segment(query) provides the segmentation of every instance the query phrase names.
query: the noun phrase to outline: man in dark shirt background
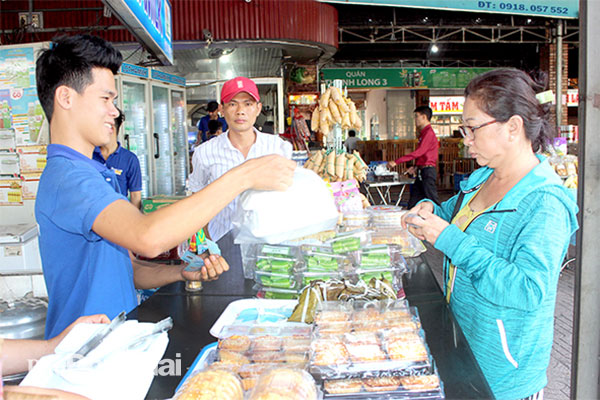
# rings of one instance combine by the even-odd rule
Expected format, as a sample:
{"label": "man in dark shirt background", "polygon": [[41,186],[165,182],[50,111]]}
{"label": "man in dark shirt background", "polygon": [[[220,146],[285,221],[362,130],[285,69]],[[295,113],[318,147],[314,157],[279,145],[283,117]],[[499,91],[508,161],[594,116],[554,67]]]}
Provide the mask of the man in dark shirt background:
{"label": "man in dark shirt background", "polygon": [[210,101],[207,105],[207,110],[208,114],[200,119],[198,123],[198,136],[197,144],[203,143],[208,140],[209,128],[208,123],[212,120],[217,120],[221,122],[222,126],[222,131],[225,132],[227,131],[228,127],[227,123],[224,118],[219,116],[219,104],[215,101]]}
{"label": "man in dark shirt background", "polygon": [[439,199],[437,191],[436,182],[437,173],[436,168],[438,157],[439,142],[430,124],[432,113],[431,107],[426,106],[421,106],[414,109],[415,123],[416,127],[419,132],[419,143],[416,150],[393,161],[388,161],[388,166],[392,168],[401,163],[416,160],[414,167],[409,168],[407,172],[412,175],[416,175],[415,183],[411,187],[410,196],[408,206],[409,210],[413,207],[421,200],[425,198],[432,200],[439,205]]}

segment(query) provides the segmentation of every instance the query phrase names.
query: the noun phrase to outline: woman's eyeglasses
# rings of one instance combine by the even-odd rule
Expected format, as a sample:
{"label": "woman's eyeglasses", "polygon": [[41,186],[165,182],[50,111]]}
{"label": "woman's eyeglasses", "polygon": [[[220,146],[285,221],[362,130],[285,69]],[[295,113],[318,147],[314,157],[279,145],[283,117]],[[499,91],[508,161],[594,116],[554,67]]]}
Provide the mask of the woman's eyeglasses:
{"label": "woman's eyeglasses", "polygon": [[482,124],[478,126],[471,126],[463,125],[459,126],[459,130],[464,139],[465,138],[474,139],[475,132],[476,130],[481,128],[492,124],[498,122],[497,120],[493,120]]}

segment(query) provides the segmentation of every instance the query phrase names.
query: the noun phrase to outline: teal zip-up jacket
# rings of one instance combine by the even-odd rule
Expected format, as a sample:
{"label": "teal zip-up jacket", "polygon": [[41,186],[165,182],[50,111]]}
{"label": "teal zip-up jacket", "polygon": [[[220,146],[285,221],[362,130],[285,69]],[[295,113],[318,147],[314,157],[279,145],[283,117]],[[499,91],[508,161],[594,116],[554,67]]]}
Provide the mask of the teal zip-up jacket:
{"label": "teal zip-up jacket", "polygon": [[[560,267],[567,251],[571,235],[577,230],[577,205],[544,156],[538,156],[540,162],[494,206],[473,220],[464,232],[452,224],[442,231],[434,245],[445,254],[444,275],[448,281],[448,263],[452,262],[457,268],[455,282],[450,301],[450,305],[495,396],[500,399],[520,399],[536,393],[547,385],[546,370],[549,362],[553,339],[554,312]],[[467,181],[462,182],[461,189],[465,193],[461,209],[475,193],[477,188],[488,179],[494,170],[484,167],[473,172]],[[440,206],[435,206],[435,214],[449,222],[458,197],[454,196]]]}

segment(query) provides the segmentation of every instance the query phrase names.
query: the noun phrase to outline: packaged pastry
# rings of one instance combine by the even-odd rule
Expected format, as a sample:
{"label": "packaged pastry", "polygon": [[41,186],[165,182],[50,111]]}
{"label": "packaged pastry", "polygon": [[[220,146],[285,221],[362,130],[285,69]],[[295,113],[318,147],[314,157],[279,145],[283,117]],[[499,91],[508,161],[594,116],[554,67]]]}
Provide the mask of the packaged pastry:
{"label": "packaged pastry", "polygon": [[426,249],[422,242],[411,234],[407,230],[400,228],[393,228],[389,229],[378,229],[372,233],[372,244],[383,244],[397,246],[398,249],[401,255],[405,257],[415,257],[423,253]]}
{"label": "packaged pastry", "polygon": [[362,380],[357,378],[350,378],[348,379],[344,379],[328,380],[324,381],[324,389],[327,394],[341,395],[342,394],[353,394],[361,392],[362,388]]}
{"label": "packaged pastry", "polygon": [[221,369],[210,369],[199,372],[187,379],[185,383],[175,395],[174,400],[242,400],[244,395],[242,385],[240,380],[234,373]]}
{"label": "packaged pastry", "polygon": [[340,264],[343,264],[348,258],[346,255],[336,254],[330,246],[313,246],[307,245],[301,247],[301,251],[304,262],[304,269],[311,272],[330,272],[337,271]]}
{"label": "packaged pastry", "polygon": [[359,250],[363,246],[367,244],[371,240],[371,235],[370,231],[359,229],[357,230],[351,231],[338,234],[335,238],[329,240],[327,243],[332,249],[335,254],[347,253]]}
{"label": "packaged pastry", "polygon": [[275,368],[264,373],[260,376],[256,385],[251,392],[248,400],[273,400],[277,399],[296,400],[318,400],[318,391],[314,380],[310,374],[303,370],[290,368]]}
{"label": "packaged pastry", "polygon": [[348,230],[356,229],[361,228],[366,228],[369,224],[370,215],[367,211],[363,210],[349,210],[344,212],[342,222],[343,227]]}
{"label": "packaged pastry", "polygon": [[402,207],[383,205],[374,205],[376,206],[371,206],[366,209],[370,216],[370,226],[376,229],[383,228],[395,228],[401,227],[401,217],[408,211],[401,208]]}
{"label": "packaged pastry", "polygon": [[288,273],[278,273],[262,271],[257,269],[255,272],[255,281],[261,285],[267,287],[279,288],[286,289],[294,289],[299,286],[297,281],[295,275]]}

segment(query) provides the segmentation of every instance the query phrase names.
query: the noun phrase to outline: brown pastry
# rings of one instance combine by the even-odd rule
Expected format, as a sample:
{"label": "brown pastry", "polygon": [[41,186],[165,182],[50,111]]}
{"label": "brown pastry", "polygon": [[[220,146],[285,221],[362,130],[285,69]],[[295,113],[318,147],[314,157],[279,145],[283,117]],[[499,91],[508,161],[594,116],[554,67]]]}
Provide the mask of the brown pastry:
{"label": "brown pastry", "polygon": [[176,395],[173,399],[182,400],[213,400],[217,399],[222,400],[243,400],[243,393],[242,384],[235,374],[221,369],[210,369],[198,373],[188,379],[183,388]]}
{"label": "brown pastry", "polygon": [[336,321],[332,322],[322,323],[317,326],[317,330],[318,334],[322,336],[335,335],[341,335],[351,331],[352,326],[349,321]]}
{"label": "brown pastry", "polygon": [[279,351],[256,351],[249,355],[249,357],[253,362],[258,363],[266,363],[283,362],[283,354]]}
{"label": "brown pastry", "polygon": [[279,337],[268,335],[258,336],[253,339],[253,345],[252,347],[254,351],[273,351],[280,350],[282,343],[282,339]]}
{"label": "brown pastry", "polygon": [[302,400],[317,400],[317,394],[316,386],[313,378],[305,371],[287,368],[277,368],[267,372],[261,376],[249,399],[254,400],[297,399]]}
{"label": "brown pastry", "polygon": [[400,382],[399,377],[392,376],[390,377],[386,377],[366,378],[362,380],[363,385],[366,391],[371,392],[385,392],[394,391],[398,389]]}
{"label": "brown pastry", "polygon": [[336,380],[330,380],[324,381],[324,388],[327,393],[332,394],[344,394],[357,393],[361,391],[362,387],[362,381],[359,379],[340,379]]}
{"label": "brown pastry", "polygon": [[376,309],[371,307],[363,309],[357,310],[353,313],[352,320],[355,322],[369,322],[378,321],[382,319],[381,313]]}
{"label": "brown pastry", "polygon": [[325,310],[318,313],[315,317],[315,322],[317,325],[322,322],[346,321],[350,320],[349,319],[349,314],[344,311],[329,310]]}
{"label": "brown pastry", "polygon": [[242,365],[247,364],[250,362],[248,358],[241,354],[233,351],[225,350],[220,350],[219,353],[219,360],[225,362],[225,363]]}
{"label": "brown pastry", "polygon": [[224,369],[224,370],[232,372],[237,373],[242,364],[229,362],[225,361],[216,361],[208,366],[209,369]]}
{"label": "brown pastry", "polygon": [[354,331],[354,332],[346,334],[343,339],[346,344],[366,344],[379,345],[380,342],[378,338],[376,333],[367,331]]}
{"label": "brown pastry", "polygon": [[284,337],[283,340],[283,350],[287,351],[300,352],[305,352],[309,350],[310,346],[310,338],[306,336],[300,335],[292,335],[294,336]]}
{"label": "brown pastry", "polygon": [[286,363],[299,364],[305,364],[308,360],[308,354],[305,352],[285,352],[284,355],[284,359]]}
{"label": "brown pastry", "polygon": [[378,344],[348,344],[347,342],[345,346],[351,360],[355,362],[368,362],[383,361],[387,359],[385,354]]}
{"label": "brown pastry", "polygon": [[395,340],[386,342],[386,349],[389,356],[392,360],[413,361],[426,361],[428,356],[427,350],[421,341],[412,341]]}
{"label": "brown pastry", "polygon": [[384,321],[381,326],[383,328],[395,328],[401,331],[416,331],[421,327],[414,320],[405,318],[397,319]]}
{"label": "brown pastry", "polygon": [[406,376],[400,378],[400,382],[403,388],[410,390],[434,390],[439,388],[440,384],[439,379],[437,375],[424,375],[422,376]]}
{"label": "brown pastry", "polygon": [[360,321],[356,322],[352,322],[352,328],[355,333],[358,332],[377,332],[382,329],[382,325],[383,321]]}
{"label": "brown pastry", "polygon": [[276,368],[280,364],[272,363],[257,363],[255,364],[248,364],[244,365],[238,370],[238,374],[243,378],[252,378],[252,377],[256,378],[265,371],[271,368]]}
{"label": "brown pastry", "polygon": [[345,346],[338,340],[319,339],[313,342],[312,346],[314,353],[313,363],[316,365],[328,365],[343,364],[349,362],[349,356]]}
{"label": "brown pastry", "polygon": [[251,378],[248,378],[242,379],[242,384],[244,391],[247,391],[255,387],[257,380],[256,376]]}
{"label": "brown pastry", "polygon": [[219,348],[221,349],[234,351],[241,352],[247,351],[250,347],[251,341],[249,337],[241,335],[234,335],[227,338],[223,339],[219,342]]}
{"label": "brown pastry", "polygon": [[382,319],[386,321],[399,319],[403,319],[411,317],[410,311],[407,309],[396,308],[398,309],[389,309],[383,312],[382,315]]}

